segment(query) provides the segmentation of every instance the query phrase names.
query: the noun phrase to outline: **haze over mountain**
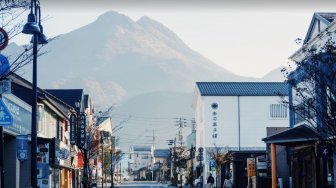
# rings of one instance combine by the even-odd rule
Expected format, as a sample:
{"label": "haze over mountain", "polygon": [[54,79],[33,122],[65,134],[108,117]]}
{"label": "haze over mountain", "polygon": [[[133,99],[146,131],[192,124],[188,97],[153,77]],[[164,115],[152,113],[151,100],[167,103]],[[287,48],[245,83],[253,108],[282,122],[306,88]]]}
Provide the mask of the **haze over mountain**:
{"label": "haze over mountain", "polygon": [[[193,113],[191,108],[192,96],[195,81],[255,81],[259,79],[238,76],[212,62],[188,47],[179,37],[166,27],[152,19],[145,17],[135,21],[124,15],[111,11],[102,15],[94,22],[69,33],[61,35],[43,48],[49,52],[38,59],[38,85],[42,88],[82,88],[93,97],[96,106],[105,107],[118,103],[119,107],[112,113],[128,115],[141,114],[147,117],[171,117],[185,116],[192,117]],[[18,46],[11,44],[12,49],[7,50],[8,55],[17,50]],[[126,126],[119,132],[122,134],[134,129]],[[23,76],[27,79],[32,80],[28,69]],[[143,129],[146,125],[138,122],[139,129]],[[173,125],[171,130],[175,130]]]}

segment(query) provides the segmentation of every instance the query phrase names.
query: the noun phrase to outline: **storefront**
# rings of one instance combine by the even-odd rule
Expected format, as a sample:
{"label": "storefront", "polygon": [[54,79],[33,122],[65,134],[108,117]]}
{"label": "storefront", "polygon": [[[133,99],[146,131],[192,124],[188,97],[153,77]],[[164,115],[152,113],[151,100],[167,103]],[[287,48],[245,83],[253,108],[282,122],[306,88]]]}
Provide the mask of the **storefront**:
{"label": "storefront", "polygon": [[[68,149],[64,143],[55,138],[38,138],[38,168],[40,168],[39,173],[40,171],[40,177],[38,174],[38,183],[41,188],[45,187],[46,188],[52,187],[59,188],[71,188],[75,181],[73,178],[70,153]],[[47,170],[49,172],[43,172]],[[48,157],[48,159],[44,158]]]}
{"label": "storefront", "polygon": [[[284,170],[289,172],[288,176],[283,176],[276,175],[283,180],[284,187],[305,188],[328,187],[333,187],[333,182],[334,176],[333,171],[332,148],[330,145],[321,143],[318,138],[316,132],[307,125],[301,125],[268,137],[263,140],[268,144],[272,144],[280,146],[285,146],[287,154],[286,160],[279,160],[276,156],[275,160],[278,171]],[[279,151],[273,151],[277,153]]]}
{"label": "storefront", "polygon": [[13,125],[4,127],[4,153],[6,154],[4,157],[5,179],[5,187],[18,187],[23,188],[30,187],[30,142],[28,142],[27,148],[27,159],[19,161],[17,158],[16,144],[18,135],[22,135],[27,138],[29,138],[28,136],[31,132],[31,107],[27,104],[18,98],[11,94],[7,95],[2,95],[2,100],[11,114],[13,118]]}
{"label": "storefront", "polygon": [[[225,155],[226,161],[221,167],[219,172],[220,176],[218,182],[223,185],[225,178],[230,178],[232,182],[235,187],[240,188],[246,188],[249,183],[259,183],[259,186],[261,181],[255,182],[262,176],[265,160],[266,155],[266,151],[261,151],[255,150],[257,151],[248,150],[250,151],[228,151]],[[252,164],[249,164],[249,161],[253,161]],[[252,166],[252,168],[249,167]]]}

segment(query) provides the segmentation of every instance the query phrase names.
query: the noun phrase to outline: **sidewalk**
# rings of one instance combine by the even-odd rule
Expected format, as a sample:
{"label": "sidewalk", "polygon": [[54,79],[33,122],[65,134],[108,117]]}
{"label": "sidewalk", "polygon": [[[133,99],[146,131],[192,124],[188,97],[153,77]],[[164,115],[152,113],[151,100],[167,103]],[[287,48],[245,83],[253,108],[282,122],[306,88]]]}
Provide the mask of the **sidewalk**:
{"label": "sidewalk", "polygon": [[[191,186],[189,185],[184,185],[183,188],[191,188]],[[173,188],[177,188],[175,186],[170,185],[167,187]],[[180,185],[176,186],[179,187],[180,187]]]}

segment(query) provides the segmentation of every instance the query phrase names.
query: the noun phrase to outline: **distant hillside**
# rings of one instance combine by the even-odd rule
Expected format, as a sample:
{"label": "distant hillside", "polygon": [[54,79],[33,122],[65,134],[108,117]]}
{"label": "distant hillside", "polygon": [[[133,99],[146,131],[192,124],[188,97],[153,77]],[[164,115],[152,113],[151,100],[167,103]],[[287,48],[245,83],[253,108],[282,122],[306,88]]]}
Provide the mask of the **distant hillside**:
{"label": "distant hillside", "polygon": [[[92,94],[97,104],[102,105],[108,101],[115,102],[148,92],[163,90],[185,92],[192,92],[194,81],[236,81],[245,79],[222,68],[210,61],[191,49],[175,34],[170,30],[161,24],[147,17],[143,17],[135,22],[126,16],[115,12],[107,12],[99,17],[95,22],[63,35],[59,36],[58,39],[53,41],[43,48],[48,53],[38,59],[38,71],[39,85],[43,88],[84,88],[87,92]],[[32,79],[28,75],[27,79]]]}
{"label": "distant hillside", "polygon": [[285,67],[279,67],[275,69],[270,72],[263,77],[260,79],[264,81],[277,82],[282,82],[286,80],[286,79],[282,72],[280,71]]}
{"label": "distant hillside", "polygon": [[[152,143],[152,137],[153,130],[156,137],[156,145],[162,147],[167,147],[167,143],[166,140],[173,139],[177,131],[176,118],[182,117],[187,119],[187,127],[185,127],[184,135],[189,134],[191,129],[191,120],[194,116],[194,114],[191,105],[192,93],[184,93],[161,91],[159,92],[152,92],[137,96],[124,102],[113,111],[112,116],[114,126],[121,124],[122,129],[121,129],[116,133],[122,137],[120,141],[124,149],[127,149],[128,144],[131,142],[129,138],[136,138],[137,144]],[[127,121],[124,124],[123,121]]]}
{"label": "distant hillside", "polygon": [[[163,25],[147,17],[143,17],[136,22],[126,16],[112,11],[102,15],[94,22],[66,34],[61,35],[42,49],[48,53],[38,58],[38,85],[43,88],[55,89],[60,88],[82,88],[93,97],[95,103],[101,110],[116,103],[118,108],[112,113],[122,114],[124,118],[129,114],[134,115],[141,114],[145,117],[150,118],[188,116],[192,116],[191,102],[195,81],[256,81],[257,79],[238,76],[212,62],[190,48],[172,31]],[[131,129],[129,125],[119,132],[125,136],[131,131],[138,133],[143,130],[149,129],[160,125],[139,123]],[[19,74],[31,81],[30,66],[26,66],[27,70],[22,70]],[[21,48],[12,43],[5,53],[12,54]],[[166,133],[172,138],[177,128],[173,126]],[[113,125],[117,125],[125,119],[115,117]]]}

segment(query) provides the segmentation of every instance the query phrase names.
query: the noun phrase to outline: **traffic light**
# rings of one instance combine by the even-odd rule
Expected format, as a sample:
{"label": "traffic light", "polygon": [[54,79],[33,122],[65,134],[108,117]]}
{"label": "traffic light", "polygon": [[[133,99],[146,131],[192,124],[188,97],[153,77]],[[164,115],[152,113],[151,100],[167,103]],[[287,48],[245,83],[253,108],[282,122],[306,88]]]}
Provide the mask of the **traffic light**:
{"label": "traffic light", "polygon": [[200,162],[204,160],[203,153],[204,149],[201,147],[200,148],[199,146],[198,151],[197,161],[201,161]]}

